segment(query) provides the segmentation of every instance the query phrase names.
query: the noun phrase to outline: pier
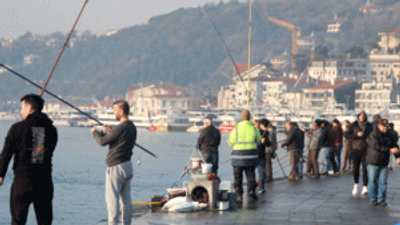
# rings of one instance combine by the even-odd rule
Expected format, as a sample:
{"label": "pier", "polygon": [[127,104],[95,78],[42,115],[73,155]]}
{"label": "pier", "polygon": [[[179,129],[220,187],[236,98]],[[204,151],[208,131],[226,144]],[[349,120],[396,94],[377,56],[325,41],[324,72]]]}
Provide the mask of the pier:
{"label": "pier", "polygon": [[[396,166],[389,173],[387,195],[387,200],[388,206],[372,206],[368,195],[364,196],[353,197],[351,193],[354,184],[352,175],[325,176],[321,176],[321,179],[310,179],[306,177],[296,182],[290,182],[282,180],[267,184],[267,192],[263,194],[258,194],[259,200],[255,201],[251,199],[245,194],[243,204],[235,210],[221,211],[204,211],[185,213],[176,213],[154,212],[150,213],[150,208],[142,207],[137,209],[134,213],[134,218],[131,224],[150,225],[212,225],[216,224],[227,225],[231,225],[286,224],[302,224],[306,225],[321,224],[334,224],[391,225],[400,223],[400,167]],[[96,225],[107,225],[106,219]],[[361,178],[359,186],[363,185],[362,184]]]}

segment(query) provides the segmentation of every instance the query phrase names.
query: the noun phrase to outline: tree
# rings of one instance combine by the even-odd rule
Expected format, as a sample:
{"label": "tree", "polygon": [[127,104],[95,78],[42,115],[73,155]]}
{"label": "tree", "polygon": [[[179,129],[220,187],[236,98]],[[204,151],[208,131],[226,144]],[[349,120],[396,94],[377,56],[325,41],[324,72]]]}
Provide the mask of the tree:
{"label": "tree", "polygon": [[324,60],[329,58],[329,50],[327,46],[322,46],[320,45],[315,48],[315,53],[314,60]]}
{"label": "tree", "polygon": [[352,59],[359,58],[366,58],[368,57],[368,53],[365,51],[363,47],[355,46],[354,46],[350,48],[345,51],[346,54],[350,54],[350,58]]}

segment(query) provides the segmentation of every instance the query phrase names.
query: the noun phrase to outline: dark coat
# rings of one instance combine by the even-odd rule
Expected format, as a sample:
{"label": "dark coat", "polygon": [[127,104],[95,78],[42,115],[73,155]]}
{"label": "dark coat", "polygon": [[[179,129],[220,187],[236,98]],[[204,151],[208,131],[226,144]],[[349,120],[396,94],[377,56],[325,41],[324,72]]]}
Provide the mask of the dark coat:
{"label": "dark coat", "polygon": [[202,129],[202,130],[199,136],[197,143],[202,154],[203,153],[218,153],[218,148],[220,144],[221,138],[221,136],[220,131],[213,126],[212,125]]}
{"label": "dark coat", "polygon": [[14,163],[13,168],[15,176],[21,178],[29,180],[34,179],[38,179],[47,181],[51,180],[52,162],[52,156],[58,140],[57,129],[51,124],[53,123],[44,113],[32,113],[23,121],[13,124],[7,134],[2,154],[2,158],[0,162],[0,177],[4,177],[11,159],[14,155]]}
{"label": "dark coat", "polygon": [[398,147],[398,145],[391,131],[385,132],[387,133],[383,133],[377,128],[375,128],[373,132],[368,136],[368,145],[366,159],[367,164],[370,164],[383,167],[388,166],[390,158],[390,148],[397,147]]}
{"label": "dark coat", "polygon": [[269,135],[268,129],[264,131],[260,129],[261,139],[263,138],[265,139],[265,143],[260,142],[258,145],[259,153],[259,159],[265,159],[266,157],[266,149],[267,147],[271,147],[271,142],[269,138],[270,133]]}
{"label": "dark coat", "polygon": [[322,127],[323,133],[324,138],[322,143],[322,147],[333,147],[334,145],[334,133],[327,127]]}
{"label": "dark coat", "polygon": [[291,128],[288,132],[287,138],[284,141],[281,146],[283,147],[287,146],[287,150],[290,151],[300,151],[304,145],[304,141],[298,128]]}
{"label": "dark coat", "polygon": [[362,131],[358,124],[358,121],[354,121],[349,128],[344,134],[345,138],[350,139],[352,143],[352,151],[358,150],[361,151],[366,151],[368,146],[367,142],[366,141],[370,133],[373,131],[372,128],[371,124],[368,122],[367,121],[367,126],[363,134],[363,136],[359,137],[358,134],[358,132]]}

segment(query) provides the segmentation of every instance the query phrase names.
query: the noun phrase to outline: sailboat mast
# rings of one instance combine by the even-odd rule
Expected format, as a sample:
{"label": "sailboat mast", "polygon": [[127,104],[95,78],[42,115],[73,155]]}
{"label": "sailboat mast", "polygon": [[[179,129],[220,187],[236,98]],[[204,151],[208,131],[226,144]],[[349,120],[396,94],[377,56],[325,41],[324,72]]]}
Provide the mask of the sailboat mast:
{"label": "sailboat mast", "polygon": [[252,0],[249,0],[249,8],[250,6],[249,13],[249,29],[248,46],[248,80],[247,97],[247,108],[249,111],[250,105],[250,79],[251,55],[251,40],[252,16]]}

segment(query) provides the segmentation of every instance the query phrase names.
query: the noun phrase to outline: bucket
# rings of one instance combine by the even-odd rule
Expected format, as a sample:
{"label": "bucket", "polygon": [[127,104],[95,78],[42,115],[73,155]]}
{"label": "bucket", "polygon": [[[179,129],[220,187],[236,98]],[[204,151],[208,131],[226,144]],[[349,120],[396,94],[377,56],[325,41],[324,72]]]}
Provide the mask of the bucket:
{"label": "bucket", "polygon": [[204,163],[201,165],[202,169],[202,173],[205,174],[211,174],[212,170],[212,164],[210,163]]}
{"label": "bucket", "polygon": [[237,193],[233,192],[228,192],[229,206],[230,209],[235,210],[237,207]]}
{"label": "bucket", "polygon": [[201,158],[191,158],[191,165],[192,169],[195,169],[200,168],[202,160]]}

